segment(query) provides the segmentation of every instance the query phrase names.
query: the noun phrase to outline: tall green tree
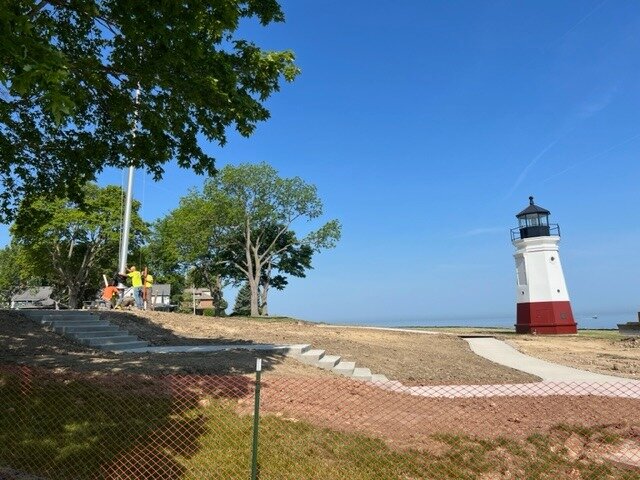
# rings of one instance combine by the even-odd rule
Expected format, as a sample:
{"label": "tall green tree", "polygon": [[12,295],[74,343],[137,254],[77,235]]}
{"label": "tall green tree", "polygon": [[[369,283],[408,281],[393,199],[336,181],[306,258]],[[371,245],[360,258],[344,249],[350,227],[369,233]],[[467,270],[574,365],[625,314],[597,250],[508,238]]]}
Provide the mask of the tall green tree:
{"label": "tall green tree", "polygon": [[[83,186],[85,199],[81,209],[78,204],[68,199],[49,200],[45,198],[39,198],[20,207],[16,221],[11,228],[14,241],[21,247],[21,268],[35,276],[45,276],[56,285],[66,290],[70,308],[76,308],[88,288],[97,288],[102,281],[101,276],[104,272],[115,272],[117,268],[118,249],[120,240],[122,215],[122,190],[116,186],[99,187],[91,183]],[[139,202],[134,202],[132,208],[130,246],[134,251],[141,243],[148,228],[138,214]]]}
{"label": "tall green tree", "polygon": [[335,246],[340,237],[341,227],[337,220],[332,220],[299,238],[293,230],[300,224],[316,220],[322,215],[323,208],[315,187],[298,178],[281,178],[275,169],[265,163],[225,166],[216,176],[205,183],[202,192],[193,191],[182,200],[180,206],[158,224],[156,243],[166,251],[166,256],[188,265],[199,265],[237,283],[247,282],[251,295],[251,316],[267,314],[267,298],[269,287],[284,288],[286,281],[284,274],[304,276],[304,271],[311,267],[312,254]]}
{"label": "tall green tree", "polygon": [[338,220],[331,220],[298,240],[293,229],[296,224],[317,220],[323,213],[323,207],[315,186],[307,183],[299,177],[281,178],[275,169],[266,163],[225,166],[216,177],[205,184],[204,194],[225,208],[235,237],[240,239],[230,249],[244,253],[229,261],[229,266],[246,278],[251,294],[251,316],[260,315],[259,288],[269,270],[277,267],[280,257],[289,249],[296,246],[305,246],[315,252],[335,246],[341,235],[341,227]]}
{"label": "tall green tree", "polygon": [[242,316],[246,316],[250,315],[251,311],[251,294],[250,289],[248,283],[243,283],[238,291],[235,302],[233,310],[232,315]]}
{"label": "tall green tree", "polygon": [[155,223],[147,251],[152,270],[166,277],[189,277],[187,285],[194,284],[198,287],[207,287],[211,292],[216,311],[221,312],[227,307],[223,297],[223,289],[229,282],[224,263],[220,261],[222,250],[226,243],[223,235],[226,231],[226,219],[224,210],[215,209],[213,205],[196,192],[191,192],[181,199],[178,207]]}
{"label": "tall green tree", "polygon": [[105,166],[145,168],[157,178],[162,176],[166,162],[175,159],[180,167],[192,169],[199,173],[214,173],[214,158],[200,148],[201,138],[224,146],[229,128],[235,128],[242,136],[249,136],[260,122],[270,118],[264,102],[279,89],[282,79],[292,81],[299,72],[292,51],[265,51],[236,32],[245,19],[255,19],[263,26],[285,20],[277,0],[191,0],[187,2],[144,0],[129,1],[113,0],[60,1],[56,0],[0,0],[0,183],[0,222],[12,218],[19,203],[42,195],[64,197],[79,202],[86,182],[94,179]]}
{"label": "tall green tree", "polygon": [[0,249],[0,305],[5,305],[9,304],[11,297],[20,291],[25,287],[39,283],[41,279],[32,277],[21,266],[21,248],[14,242]]}
{"label": "tall green tree", "polygon": [[[271,287],[282,291],[288,284],[287,275],[298,277],[305,277],[307,269],[312,268],[311,261],[315,250],[307,243],[298,241],[294,232],[276,224],[268,224],[261,227],[259,232],[253,232],[262,238],[259,254],[265,253],[265,249],[271,247],[272,251],[263,267],[258,285],[258,310],[260,315],[268,315],[268,298]],[[225,249],[219,258],[225,259],[220,263],[229,271],[230,276],[236,278],[236,283],[240,280],[249,286],[244,272],[239,272],[236,266],[244,263],[246,255],[245,249],[240,247],[245,244],[244,230],[238,229],[235,238],[234,249]]]}

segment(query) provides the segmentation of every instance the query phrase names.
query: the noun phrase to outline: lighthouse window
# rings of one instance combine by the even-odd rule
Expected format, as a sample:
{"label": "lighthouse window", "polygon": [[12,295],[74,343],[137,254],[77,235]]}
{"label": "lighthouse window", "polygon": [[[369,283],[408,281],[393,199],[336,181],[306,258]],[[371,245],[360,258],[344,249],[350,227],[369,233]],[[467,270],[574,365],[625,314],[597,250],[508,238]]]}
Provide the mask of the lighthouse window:
{"label": "lighthouse window", "polygon": [[547,226],[549,225],[548,220],[548,216],[543,214],[528,214],[523,217],[519,218],[519,227],[522,228],[530,227]]}

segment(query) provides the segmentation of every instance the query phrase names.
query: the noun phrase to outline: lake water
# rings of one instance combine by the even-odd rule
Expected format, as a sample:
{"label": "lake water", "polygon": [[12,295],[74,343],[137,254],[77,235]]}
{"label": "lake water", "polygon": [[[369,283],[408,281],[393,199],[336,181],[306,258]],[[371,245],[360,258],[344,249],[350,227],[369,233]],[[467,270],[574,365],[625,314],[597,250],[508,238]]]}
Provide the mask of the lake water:
{"label": "lake water", "polygon": [[[395,319],[378,319],[351,321],[333,321],[328,323],[348,325],[359,325],[393,327],[438,327],[447,326],[470,327],[492,327],[513,328],[515,323],[515,314],[509,315],[482,317],[456,317],[442,318],[408,319],[399,318]],[[601,312],[578,313],[574,314],[579,329],[617,329],[617,324],[632,321],[637,321],[637,312],[630,311],[625,313],[613,313]]]}

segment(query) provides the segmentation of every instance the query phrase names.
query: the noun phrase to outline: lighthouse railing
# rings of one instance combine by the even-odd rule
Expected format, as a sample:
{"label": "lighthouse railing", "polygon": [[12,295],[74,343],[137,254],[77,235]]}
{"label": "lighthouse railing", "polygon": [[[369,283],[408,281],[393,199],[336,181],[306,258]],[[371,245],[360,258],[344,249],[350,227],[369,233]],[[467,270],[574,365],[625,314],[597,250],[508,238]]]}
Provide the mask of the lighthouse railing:
{"label": "lighthouse railing", "polygon": [[[510,230],[511,237],[511,241],[519,240],[523,238],[522,233],[523,228],[515,227]],[[560,229],[559,224],[549,224],[549,236],[560,236]]]}

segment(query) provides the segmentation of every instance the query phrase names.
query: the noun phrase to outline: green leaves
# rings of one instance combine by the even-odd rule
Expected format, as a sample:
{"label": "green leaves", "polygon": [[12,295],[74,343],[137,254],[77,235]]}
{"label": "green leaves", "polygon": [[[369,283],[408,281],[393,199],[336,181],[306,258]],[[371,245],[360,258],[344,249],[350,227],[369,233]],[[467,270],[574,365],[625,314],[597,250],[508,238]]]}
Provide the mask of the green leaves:
{"label": "green leaves", "polygon": [[[115,273],[121,229],[122,190],[115,186],[99,187],[94,184],[86,184],[82,189],[83,203],[78,203],[70,199],[49,200],[44,197],[33,198],[31,202],[22,204],[16,221],[11,229],[14,241],[20,252],[25,271],[32,276],[46,278],[61,289],[67,289],[76,301],[88,286],[99,287],[102,273]],[[148,227],[138,215],[139,203],[134,201],[132,216],[130,246],[135,249],[141,244],[144,236],[148,234]]]}
{"label": "green leaves", "polygon": [[246,282],[251,291],[251,315],[258,315],[258,288],[261,294],[260,312],[265,313],[268,288],[283,289],[287,284],[286,274],[304,278],[306,269],[311,268],[312,255],[322,249],[335,247],[340,237],[341,227],[337,220],[331,220],[301,240],[295,235],[294,226],[304,221],[313,221],[322,215],[323,207],[316,188],[298,177],[282,178],[273,167],[265,163],[224,167],[216,176],[205,183],[202,192],[194,191],[180,200],[180,206],[156,224],[155,237],[150,250],[157,252],[159,264],[184,273],[192,267],[212,277],[218,275],[237,283]]}
{"label": "green leaves", "polygon": [[[106,166],[123,167],[133,164],[161,179],[166,162],[175,160],[179,166],[206,174],[215,174],[215,159],[202,150],[199,139],[203,137],[222,146],[226,143],[228,128],[234,128],[245,137],[251,135],[259,122],[269,119],[269,113],[262,103],[279,89],[281,80],[292,81],[299,73],[292,51],[264,51],[248,39],[238,38],[236,31],[242,18],[254,17],[263,25],[284,20],[283,12],[276,0],[195,0],[188,2],[89,0],[81,2],[36,2],[32,0],[0,0],[0,108],[0,181],[4,188],[0,198],[0,221],[12,220],[19,202],[32,196],[45,195],[48,199],[70,197],[79,201],[83,183],[94,179]],[[133,96],[137,86],[141,89],[138,103]],[[136,118],[137,122],[135,139],[131,132]]]}

